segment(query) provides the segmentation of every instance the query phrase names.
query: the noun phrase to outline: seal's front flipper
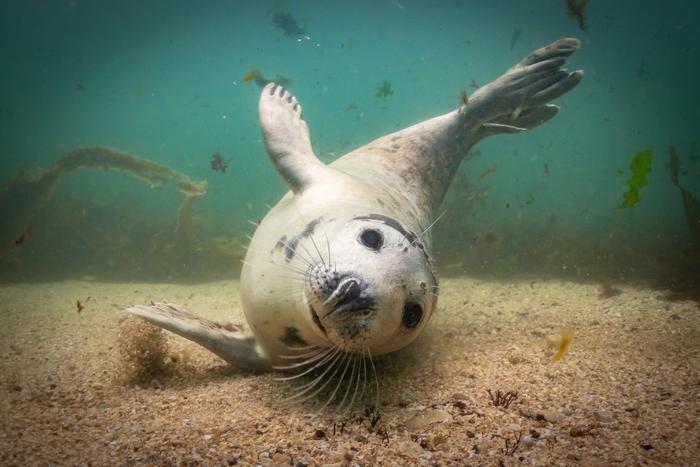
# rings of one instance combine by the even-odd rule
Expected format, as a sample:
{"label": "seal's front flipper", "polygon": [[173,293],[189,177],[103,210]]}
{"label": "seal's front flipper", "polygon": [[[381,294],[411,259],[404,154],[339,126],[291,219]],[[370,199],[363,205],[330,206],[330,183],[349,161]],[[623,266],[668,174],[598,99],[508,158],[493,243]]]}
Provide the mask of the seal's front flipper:
{"label": "seal's front flipper", "polygon": [[264,142],[268,153],[277,170],[294,193],[299,193],[329,170],[314,154],[311,144],[308,128],[301,114],[301,106],[291,94],[280,85],[274,83],[270,83],[262,89],[259,105],[259,112]]}
{"label": "seal's front flipper", "polygon": [[[573,38],[564,38],[533,52],[499,78],[478,90],[459,111],[468,117],[467,121],[472,122],[473,117],[483,124],[504,125],[514,128],[495,127],[493,133],[513,132],[531,128],[547,120],[556,114],[556,110],[546,104],[552,100],[573,89],[580,81],[583,75],[581,70],[569,72],[560,68],[566,64],[566,59],[579,48],[580,42]],[[481,135],[492,132],[487,128]]]}
{"label": "seal's front flipper", "polygon": [[149,306],[145,305],[136,305],[123,311],[138,316],[154,324],[195,342],[201,345],[236,367],[258,371],[268,369],[267,363],[256,348],[255,339],[251,336],[246,336],[240,331],[228,329],[217,323],[196,316],[177,305],[162,303],[155,303]]}

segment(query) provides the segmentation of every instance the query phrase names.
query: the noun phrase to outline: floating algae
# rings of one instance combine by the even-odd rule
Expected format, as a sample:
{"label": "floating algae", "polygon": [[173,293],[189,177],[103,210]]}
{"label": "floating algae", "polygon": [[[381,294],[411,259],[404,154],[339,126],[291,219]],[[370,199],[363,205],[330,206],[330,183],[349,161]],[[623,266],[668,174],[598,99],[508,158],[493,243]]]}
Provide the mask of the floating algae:
{"label": "floating algae", "polygon": [[573,330],[569,328],[563,328],[559,334],[549,337],[548,340],[550,347],[557,351],[552,357],[552,361],[556,362],[561,360],[567,352],[570,346],[571,342],[573,338]]}
{"label": "floating algae", "polygon": [[579,26],[582,31],[587,31],[588,27],[587,22],[587,18],[585,12],[585,10],[590,0],[565,0],[565,4],[566,10],[568,15],[576,20]]}
{"label": "floating algae", "polygon": [[651,166],[653,159],[653,149],[651,148],[636,153],[630,164],[632,175],[625,183],[630,189],[623,195],[623,202],[617,207],[622,208],[628,208],[633,207],[641,201],[641,189],[649,184],[649,180],[648,176],[651,171]]}
{"label": "floating algae", "polygon": [[306,30],[301,27],[290,13],[283,11],[279,11],[273,14],[273,24],[279,29],[283,31],[286,36],[294,38],[301,38],[307,34]]}
{"label": "floating algae", "polygon": [[[0,187],[0,206],[14,206],[13,213],[5,213],[15,223],[4,227],[11,232],[18,230],[15,224],[27,226],[32,215],[50,197],[63,174],[83,169],[99,169],[124,171],[147,183],[152,187],[161,187],[173,181],[185,195],[185,199],[179,211],[178,232],[187,231],[185,224],[191,221],[191,204],[193,199],[205,193],[207,181],[192,181],[184,174],[161,164],[141,158],[123,151],[100,146],[90,146],[76,149],[63,156],[51,167],[34,176],[21,173]],[[12,234],[1,230],[2,237]]]}
{"label": "floating algae", "polygon": [[378,99],[385,100],[394,94],[393,90],[392,85],[389,81],[385,80],[380,84],[376,87],[375,97]]}
{"label": "floating algae", "polygon": [[273,82],[288,89],[292,81],[290,79],[284,76],[280,75],[276,75],[275,77],[271,78],[264,77],[261,72],[257,68],[253,68],[243,78],[245,82],[254,82],[262,89],[268,84]]}

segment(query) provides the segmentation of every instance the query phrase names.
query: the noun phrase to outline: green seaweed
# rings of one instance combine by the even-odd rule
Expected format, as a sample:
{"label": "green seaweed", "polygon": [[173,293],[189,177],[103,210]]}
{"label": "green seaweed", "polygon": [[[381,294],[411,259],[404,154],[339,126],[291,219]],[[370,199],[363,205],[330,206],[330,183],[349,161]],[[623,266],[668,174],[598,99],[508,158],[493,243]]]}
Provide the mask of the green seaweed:
{"label": "green seaweed", "polygon": [[377,87],[375,95],[377,99],[385,100],[388,97],[393,95],[394,93],[391,83],[385,80],[380,84]]}
{"label": "green seaweed", "polygon": [[649,184],[649,176],[653,159],[653,148],[649,148],[638,152],[634,156],[630,164],[632,175],[625,183],[629,188],[627,192],[623,194],[623,202],[617,207],[622,208],[628,208],[633,207],[641,201],[641,189]]}

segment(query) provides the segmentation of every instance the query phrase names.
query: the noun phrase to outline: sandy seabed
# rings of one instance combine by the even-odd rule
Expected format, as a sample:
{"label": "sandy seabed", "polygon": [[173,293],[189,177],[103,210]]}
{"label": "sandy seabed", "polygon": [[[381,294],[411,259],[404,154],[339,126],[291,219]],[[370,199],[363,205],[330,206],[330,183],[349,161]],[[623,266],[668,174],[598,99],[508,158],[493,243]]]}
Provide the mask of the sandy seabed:
{"label": "sandy seabed", "polygon": [[[235,280],[198,285],[112,284],[82,281],[0,287],[0,461],[2,465],[448,465],[700,465],[700,309],[695,302],[668,302],[658,299],[662,292],[621,285],[621,295],[601,299],[598,285],[556,281],[497,282],[465,278],[443,280],[439,308],[428,328],[413,345],[378,362],[381,415],[374,425],[363,415],[365,400],[347,414],[315,413],[319,403],[290,404],[278,402],[291,391],[290,384],[276,381],[273,374],[251,374],[236,370],[194,344],[168,333],[167,352],[173,356],[172,374],[139,386],[124,384],[115,378],[116,341],[123,307],[167,298],[214,320],[244,323]],[[564,328],[573,329],[572,345],[562,360],[553,363],[546,337]],[[507,408],[494,406],[486,390],[518,393],[518,397]],[[80,314],[75,309],[78,298],[86,305]]]}

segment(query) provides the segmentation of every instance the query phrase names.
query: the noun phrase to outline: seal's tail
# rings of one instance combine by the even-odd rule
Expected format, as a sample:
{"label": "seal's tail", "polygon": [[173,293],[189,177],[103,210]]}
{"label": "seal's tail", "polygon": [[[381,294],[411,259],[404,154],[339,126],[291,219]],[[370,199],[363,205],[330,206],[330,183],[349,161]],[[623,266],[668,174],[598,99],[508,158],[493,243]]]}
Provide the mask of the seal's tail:
{"label": "seal's tail", "polygon": [[254,337],[245,335],[240,329],[230,329],[219,324],[196,316],[178,305],[167,303],[153,303],[149,305],[137,305],[123,310],[126,312],[144,319],[153,324],[166,329],[201,345],[231,364],[243,369],[258,370],[264,370],[268,368],[266,361],[256,347]]}

